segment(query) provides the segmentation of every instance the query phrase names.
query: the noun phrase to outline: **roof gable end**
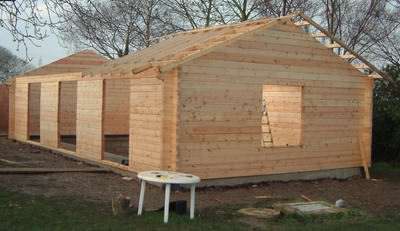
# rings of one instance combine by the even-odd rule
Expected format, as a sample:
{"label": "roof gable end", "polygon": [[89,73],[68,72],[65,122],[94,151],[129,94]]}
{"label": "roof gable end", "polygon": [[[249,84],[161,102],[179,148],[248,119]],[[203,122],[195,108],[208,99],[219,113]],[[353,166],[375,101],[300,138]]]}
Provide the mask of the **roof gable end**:
{"label": "roof gable end", "polygon": [[79,52],[78,52],[68,56],[60,59],[48,64],[32,70],[25,73],[19,76],[28,76],[43,75],[56,74],[78,72],[82,72],[95,66],[101,65],[109,61],[102,56],[91,50],[84,50]]}

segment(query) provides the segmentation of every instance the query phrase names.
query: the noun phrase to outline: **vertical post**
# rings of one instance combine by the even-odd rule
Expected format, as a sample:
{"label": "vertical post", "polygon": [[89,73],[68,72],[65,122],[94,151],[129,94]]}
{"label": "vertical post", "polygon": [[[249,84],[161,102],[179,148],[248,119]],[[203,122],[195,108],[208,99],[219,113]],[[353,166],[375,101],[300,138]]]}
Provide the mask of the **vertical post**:
{"label": "vertical post", "polygon": [[165,194],[164,211],[164,223],[168,223],[169,209],[170,194],[171,184],[166,184],[165,190]]}
{"label": "vertical post", "polygon": [[366,179],[368,180],[370,179],[370,175],[368,167],[368,162],[366,158],[364,145],[362,137],[363,135],[360,131],[359,138],[359,149],[361,157],[363,167]]}
{"label": "vertical post", "polygon": [[141,180],[140,196],[139,197],[138,214],[139,215],[141,215],[143,210],[144,199],[145,193],[146,182],[143,180]]}
{"label": "vertical post", "polygon": [[190,194],[191,194],[190,199],[190,219],[193,219],[194,218],[195,204],[195,191],[196,185],[194,184],[191,185]]}

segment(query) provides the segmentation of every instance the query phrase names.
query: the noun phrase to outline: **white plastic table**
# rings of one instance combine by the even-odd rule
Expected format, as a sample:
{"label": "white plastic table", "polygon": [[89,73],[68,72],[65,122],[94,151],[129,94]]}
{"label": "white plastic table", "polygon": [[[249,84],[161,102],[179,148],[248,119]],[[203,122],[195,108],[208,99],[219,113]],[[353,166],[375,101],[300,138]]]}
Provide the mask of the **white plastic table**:
{"label": "white plastic table", "polygon": [[144,201],[146,182],[149,182],[165,184],[165,190],[164,213],[164,223],[168,223],[169,211],[170,196],[171,184],[176,184],[180,185],[189,184],[190,186],[190,219],[194,219],[195,201],[195,189],[196,185],[200,182],[200,178],[196,176],[190,174],[174,172],[170,171],[147,171],[138,173],[138,177],[141,181],[140,195],[139,200],[138,211],[138,215],[142,215]]}

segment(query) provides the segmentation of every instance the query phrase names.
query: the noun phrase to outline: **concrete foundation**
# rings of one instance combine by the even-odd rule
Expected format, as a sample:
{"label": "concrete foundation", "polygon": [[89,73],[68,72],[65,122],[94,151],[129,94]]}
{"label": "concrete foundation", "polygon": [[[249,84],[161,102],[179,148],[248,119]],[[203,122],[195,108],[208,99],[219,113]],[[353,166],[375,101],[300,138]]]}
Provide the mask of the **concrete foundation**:
{"label": "concrete foundation", "polygon": [[200,182],[199,187],[218,186],[231,186],[247,184],[254,184],[264,182],[278,181],[283,182],[291,181],[296,180],[305,180],[328,179],[326,178],[335,179],[346,179],[361,174],[361,167],[355,167],[353,168],[348,168],[328,170],[313,171],[303,172],[289,173],[259,176],[242,177],[230,178],[216,179],[204,180]]}

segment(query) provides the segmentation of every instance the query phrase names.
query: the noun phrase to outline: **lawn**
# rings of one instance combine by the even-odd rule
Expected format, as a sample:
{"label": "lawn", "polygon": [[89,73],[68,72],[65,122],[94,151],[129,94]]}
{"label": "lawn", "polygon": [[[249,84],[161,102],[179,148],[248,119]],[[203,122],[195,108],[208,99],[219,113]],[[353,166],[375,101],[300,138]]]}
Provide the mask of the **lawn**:
{"label": "lawn", "polygon": [[[110,205],[67,198],[47,198],[40,196],[33,196],[0,190],[0,230],[7,230],[129,230],[243,230],[357,230],[400,230],[400,214],[387,214],[381,217],[373,217],[357,210],[350,210],[347,214],[321,217],[283,217],[274,221],[267,221],[252,219],[238,215],[236,211],[243,206],[238,205],[207,209],[200,212],[194,220],[189,220],[188,216],[171,215],[170,223],[166,225],[162,223],[162,212],[147,212],[140,218],[133,213],[125,216],[112,216]],[[263,205],[259,203],[257,206]]]}

